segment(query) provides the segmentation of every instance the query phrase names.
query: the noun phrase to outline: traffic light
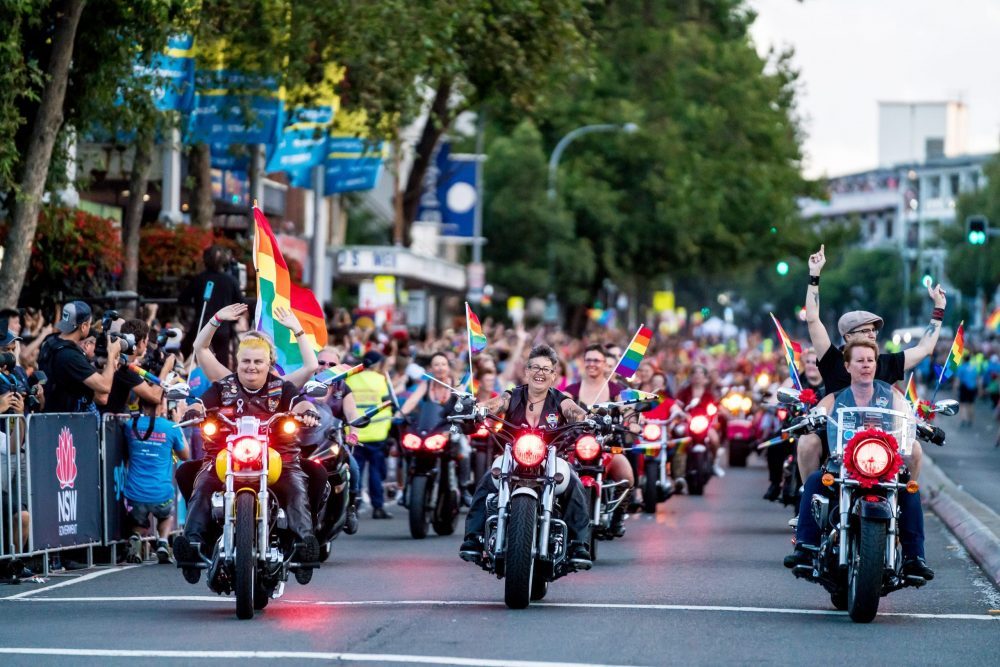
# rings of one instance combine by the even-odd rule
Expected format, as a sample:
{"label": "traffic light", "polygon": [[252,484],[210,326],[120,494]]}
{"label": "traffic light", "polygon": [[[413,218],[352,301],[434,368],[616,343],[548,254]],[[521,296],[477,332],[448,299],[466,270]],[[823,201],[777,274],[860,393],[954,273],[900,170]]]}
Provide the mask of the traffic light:
{"label": "traffic light", "polygon": [[776,266],[776,270],[779,275],[783,276],[787,275],[789,271],[789,267],[788,263],[784,261],[779,261]]}
{"label": "traffic light", "polygon": [[973,245],[985,245],[989,235],[989,228],[988,219],[983,216],[971,216],[966,220],[967,230],[967,242]]}

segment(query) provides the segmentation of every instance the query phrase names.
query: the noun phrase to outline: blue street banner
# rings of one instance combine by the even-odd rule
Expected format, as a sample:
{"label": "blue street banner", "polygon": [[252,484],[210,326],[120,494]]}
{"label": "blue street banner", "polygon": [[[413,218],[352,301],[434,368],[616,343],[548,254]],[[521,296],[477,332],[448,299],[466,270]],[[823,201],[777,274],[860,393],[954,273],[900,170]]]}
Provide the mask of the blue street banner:
{"label": "blue street banner", "polygon": [[249,173],[250,163],[249,152],[245,146],[235,144],[231,145],[212,143],[210,144],[211,158],[211,168],[215,170],[232,171],[236,171],[245,173]]}
{"label": "blue street banner", "polygon": [[327,138],[325,170],[325,194],[370,190],[374,188],[381,170],[384,158],[384,148],[382,142],[374,142],[354,136],[332,135]]}
{"label": "blue street banner", "polygon": [[153,94],[156,106],[160,111],[171,111],[190,112],[194,105],[195,79],[195,65],[192,35],[177,35],[169,38],[166,51],[155,56],[152,63],[151,73],[161,78],[164,83],[153,90]]}
{"label": "blue street banner", "polygon": [[187,142],[192,143],[201,141],[224,145],[239,144],[275,144],[282,123],[283,103],[279,97],[277,81],[272,77],[257,76],[233,70],[195,70],[196,95],[187,130]]}
{"label": "blue street banner", "polygon": [[280,134],[276,149],[272,151],[267,163],[267,172],[283,171],[288,175],[291,186],[307,188],[311,186],[311,171],[313,167],[323,164],[327,151],[328,130],[332,123],[335,115],[334,107],[329,105],[308,108],[296,108],[289,115],[289,121]]}
{"label": "blue street banner", "polygon": [[441,236],[470,238],[474,236],[475,209],[479,202],[479,189],[476,177],[476,155],[452,154],[449,142],[442,142],[437,149],[433,162],[426,175],[418,213],[416,220],[441,223]]}

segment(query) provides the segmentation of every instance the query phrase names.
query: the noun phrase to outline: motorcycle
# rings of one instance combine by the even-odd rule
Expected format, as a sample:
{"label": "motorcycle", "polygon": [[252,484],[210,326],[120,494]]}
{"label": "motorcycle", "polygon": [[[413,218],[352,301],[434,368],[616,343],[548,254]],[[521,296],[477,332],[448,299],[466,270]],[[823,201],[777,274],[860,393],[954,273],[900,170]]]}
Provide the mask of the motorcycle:
{"label": "motorcycle", "polygon": [[756,430],[761,437],[767,438],[756,446],[758,451],[764,452],[770,463],[772,456],[782,457],[780,491],[778,498],[784,506],[791,506],[793,511],[797,514],[802,483],[797,462],[796,440],[802,435],[814,431],[807,424],[793,432],[788,432],[787,427],[797,423],[802,416],[808,413],[810,406],[800,401],[792,404],[768,405],[760,412]]}
{"label": "motorcycle", "polygon": [[[875,619],[881,597],[907,586],[920,587],[927,583],[922,577],[904,575],[897,526],[899,518],[898,493],[917,493],[920,484],[910,479],[903,457],[910,454],[915,437],[942,446],[945,432],[916,418],[909,406],[905,411],[871,407],[838,409],[833,418],[837,427],[836,444],[823,468],[822,482],[828,493],[812,495],[810,509],[821,530],[820,544],[813,554],[811,565],[798,565],[793,568],[794,575],[820,584],[830,593],[832,602],[837,609],[846,610],[853,622],[866,623]],[[787,431],[823,427],[827,418],[821,409],[814,409]],[[959,408],[956,401],[944,400],[931,407],[930,412],[954,416]],[[799,392],[783,388],[779,393],[779,401],[791,403],[797,401]]]}
{"label": "motorcycle", "polygon": [[[429,401],[422,401],[417,411],[404,423],[401,439],[401,453],[406,458],[407,478],[404,494],[404,504],[408,508],[410,534],[415,540],[427,537],[429,525],[439,535],[450,535],[454,533],[460,506],[460,487],[458,478],[456,457],[461,450],[464,434],[450,429],[447,412],[442,405]],[[464,398],[471,406],[473,399],[470,394],[460,394],[456,408]]]}
{"label": "motorcycle", "polygon": [[675,438],[690,438],[681,450],[686,452],[685,479],[689,495],[703,495],[705,486],[714,474],[712,455],[707,444],[709,430],[713,427],[718,411],[715,403],[707,402],[703,407],[697,399],[684,409],[690,416],[689,422],[676,425],[674,432]]}
{"label": "motorcycle", "polygon": [[573,473],[569,465],[560,455],[574,448],[580,439],[595,437],[597,422],[590,420],[550,430],[525,428],[461,403],[456,405],[456,414],[450,417],[455,432],[487,420],[506,428],[492,431],[489,437],[502,446],[503,454],[492,462],[491,472],[496,491],[488,497],[484,557],[478,562],[483,569],[505,580],[504,604],[513,609],[526,608],[532,600],[541,600],[546,595],[549,583],[576,570],[569,562],[568,526],[559,517],[554,498],[566,488]]}
{"label": "motorcycle", "polygon": [[751,414],[753,407],[753,399],[747,394],[738,388],[734,388],[722,398],[720,402],[727,412],[725,423],[724,444],[727,448],[730,467],[746,467],[748,456],[753,450],[752,446],[754,429]]}
{"label": "motorcycle", "polygon": [[639,485],[642,490],[642,509],[644,513],[655,514],[657,504],[667,501],[676,491],[671,476],[671,461],[678,447],[685,446],[690,442],[690,437],[669,438],[673,428],[677,420],[648,420],[643,425],[639,443],[632,449],[642,456],[641,461],[642,465]]}

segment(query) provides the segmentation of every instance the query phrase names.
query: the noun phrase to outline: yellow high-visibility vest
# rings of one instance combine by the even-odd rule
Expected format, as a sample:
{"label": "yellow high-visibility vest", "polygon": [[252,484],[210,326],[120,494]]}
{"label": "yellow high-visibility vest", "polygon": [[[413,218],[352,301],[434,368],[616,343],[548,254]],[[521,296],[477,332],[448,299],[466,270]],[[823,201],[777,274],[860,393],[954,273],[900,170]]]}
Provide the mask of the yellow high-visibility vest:
{"label": "yellow high-visibility vest", "polygon": [[[368,409],[379,405],[388,398],[390,392],[386,378],[383,374],[369,370],[365,370],[346,379],[346,383],[350,387],[360,414]],[[384,441],[388,436],[391,425],[392,408],[389,407],[375,415],[371,424],[361,429],[351,429],[357,436],[359,441],[364,443]]]}

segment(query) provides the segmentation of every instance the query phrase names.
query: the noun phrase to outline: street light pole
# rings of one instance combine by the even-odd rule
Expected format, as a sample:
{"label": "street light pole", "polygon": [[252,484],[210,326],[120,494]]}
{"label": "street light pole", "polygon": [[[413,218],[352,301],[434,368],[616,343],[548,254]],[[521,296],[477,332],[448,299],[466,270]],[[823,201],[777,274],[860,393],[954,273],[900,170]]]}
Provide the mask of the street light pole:
{"label": "street light pole", "polygon": [[[547,194],[550,205],[554,206],[557,199],[557,191],[556,186],[558,165],[562,155],[569,144],[582,135],[599,132],[613,132],[622,131],[630,134],[638,131],[638,126],[633,122],[621,124],[597,124],[582,126],[570,131],[558,142],[551,155],[548,164],[548,185]],[[545,316],[546,321],[553,322],[558,320],[558,306],[555,293],[554,247],[550,238],[547,250],[549,285]]]}

